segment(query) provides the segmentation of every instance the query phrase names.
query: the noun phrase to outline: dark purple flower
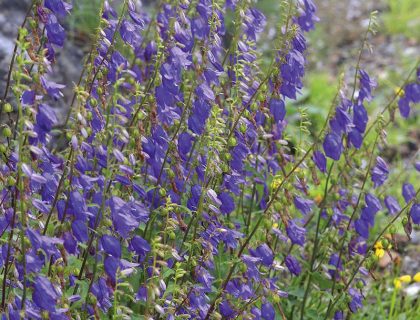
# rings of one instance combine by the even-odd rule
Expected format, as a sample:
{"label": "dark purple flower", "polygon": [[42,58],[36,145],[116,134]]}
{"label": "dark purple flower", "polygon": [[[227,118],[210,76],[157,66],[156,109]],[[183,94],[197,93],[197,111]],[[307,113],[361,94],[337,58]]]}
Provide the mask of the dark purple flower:
{"label": "dark purple flower", "polygon": [[401,210],[401,208],[397,200],[393,197],[388,195],[388,196],[385,197],[384,202],[390,214],[393,215],[397,213]]}
{"label": "dark purple flower", "polygon": [[61,296],[61,295],[55,288],[49,280],[49,279],[43,276],[39,275],[34,279],[34,290],[32,296],[33,301],[35,305],[44,310],[55,311],[55,308],[57,301]]}
{"label": "dark purple flower", "polygon": [[206,121],[209,116],[211,108],[211,106],[205,101],[201,99],[198,99],[194,101],[192,111],[190,116],[188,120],[188,128],[193,132],[197,134],[202,134]]}
{"label": "dark purple flower", "polygon": [[288,236],[294,245],[295,244],[302,246],[304,245],[305,241],[306,230],[303,228],[299,226],[292,220],[291,220],[286,228],[286,231]]}
{"label": "dark purple flower", "polygon": [[329,261],[329,265],[333,267],[332,269],[330,266],[330,269],[328,271],[332,278],[334,278],[337,273],[337,277],[338,275],[337,269],[338,270],[342,270],[343,268],[341,260],[339,260],[339,255],[335,253],[333,253],[330,258]]}
{"label": "dark purple flower", "polygon": [[72,224],[72,228],[73,234],[78,241],[82,242],[86,242],[88,239],[88,230],[87,226],[85,222],[81,220],[75,220]]}
{"label": "dark purple flower", "polygon": [[22,93],[21,101],[22,105],[28,106],[29,105],[33,105],[35,101],[35,91],[33,90],[27,90]]}
{"label": "dark purple flower", "polygon": [[356,128],[360,133],[364,133],[368,120],[368,115],[366,110],[362,103],[356,103],[353,108],[353,122]]}
{"label": "dark purple flower", "polygon": [[53,13],[48,16],[48,20],[45,27],[46,29],[47,39],[48,37],[49,42],[61,47],[64,45],[64,42],[66,35],[64,28],[58,23],[57,19]]}
{"label": "dark purple flower", "polygon": [[201,196],[201,186],[197,184],[191,187],[191,196],[188,200],[187,203],[187,207],[191,210],[196,210]]}
{"label": "dark purple flower", "polygon": [[137,236],[137,235],[133,237],[130,243],[130,248],[138,254],[138,255],[143,256],[150,252],[151,248],[148,242],[140,236]]}
{"label": "dark purple flower", "polygon": [[72,7],[73,6],[69,4],[62,0],[45,0],[44,3],[45,7],[52,11],[52,12],[58,16],[63,17],[67,15],[71,9]]}
{"label": "dark purple flower", "polygon": [[389,171],[388,167],[386,163],[381,157],[377,157],[376,160],[376,164],[373,168],[371,172],[372,178],[373,183],[374,181],[374,186],[377,187],[381,185],[385,182],[388,177]]}
{"label": "dark purple flower", "polygon": [[77,252],[77,241],[70,232],[65,232],[63,236],[64,242],[63,244],[67,252],[71,254],[76,254]]}
{"label": "dark purple flower", "polygon": [[186,132],[184,132],[180,134],[178,138],[178,150],[180,154],[180,155],[185,157],[190,151],[192,146],[192,142],[193,140],[190,134]]}
{"label": "dark purple flower", "polygon": [[363,70],[359,70],[360,80],[360,84],[359,101],[361,101],[364,99],[368,100],[366,101],[371,101],[372,97],[371,95],[372,91],[376,86],[377,85],[376,81],[370,78],[367,72]]}
{"label": "dark purple flower", "polygon": [[352,313],[356,313],[358,309],[362,308],[363,307],[362,300],[363,302],[363,297],[361,293],[358,291],[352,288],[350,288],[349,291],[349,293],[352,298],[352,299],[349,304],[349,307]]}
{"label": "dark purple flower", "polygon": [[343,151],[343,147],[340,136],[334,133],[330,133],[326,135],[326,136],[323,143],[324,153],[325,151],[326,156],[334,160],[339,160],[342,152]]}
{"label": "dark purple flower", "polygon": [[363,238],[366,239],[370,238],[369,237],[369,226],[367,222],[360,218],[356,220],[354,224],[356,232]]}
{"label": "dark purple flower", "polygon": [[116,274],[119,267],[120,262],[119,258],[116,258],[112,256],[107,256],[104,261],[104,268],[106,273],[115,284],[116,278]]}
{"label": "dark purple flower", "polygon": [[313,29],[314,29],[315,22],[319,21],[319,19],[315,14],[315,13],[317,9],[313,1],[311,0],[303,0],[303,7],[300,11],[300,15],[297,20],[299,25],[302,29],[303,30],[307,32]]}
{"label": "dark purple flower", "polygon": [[273,306],[270,302],[266,301],[267,302],[262,303],[261,308],[261,315],[264,320],[274,320],[276,316],[275,310]]}
{"label": "dark purple flower", "polygon": [[142,301],[146,302],[147,300],[147,288],[144,286],[140,286],[140,287],[136,295],[136,300],[141,301]]}
{"label": "dark purple flower", "polygon": [[224,300],[220,303],[219,308],[220,313],[223,317],[223,319],[233,319],[236,313],[235,312],[232,308],[227,300]]}
{"label": "dark purple flower", "polygon": [[191,60],[190,59],[190,54],[186,52],[185,52],[178,47],[174,47],[170,50],[171,54],[171,58],[174,64],[181,67],[185,69],[192,64]]}
{"label": "dark purple flower", "polygon": [[404,183],[402,187],[402,194],[406,202],[407,203],[412,200],[415,196],[416,193],[413,185],[409,183]]}
{"label": "dark purple flower", "polygon": [[131,2],[129,2],[129,8],[128,12],[132,21],[138,25],[141,29],[143,29],[145,25],[145,22],[143,18],[139,14],[135,12],[135,7],[133,3]]}
{"label": "dark purple flower", "polygon": [[108,235],[103,235],[101,239],[101,243],[103,248],[106,253],[112,256],[119,258],[121,257],[121,246],[119,241],[115,237]]}
{"label": "dark purple flower", "polygon": [[260,258],[262,263],[266,266],[271,266],[274,260],[274,255],[272,251],[265,242],[264,244],[261,245],[254,250],[250,250],[251,254],[255,257],[256,257]]}
{"label": "dark purple flower", "polygon": [[418,203],[414,203],[416,204],[413,204],[410,210],[410,215],[414,224],[420,224],[420,204]]}
{"label": "dark purple flower", "polygon": [[40,79],[41,79],[41,83],[44,89],[45,89],[49,96],[57,100],[63,96],[62,92],[59,90],[65,88],[65,85],[59,84],[52,81],[47,80],[47,78],[43,76],[41,76]]}
{"label": "dark purple flower", "polygon": [[57,122],[58,121],[55,113],[53,109],[49,106],[45,104],[41,104],[39,107],[38,112],[36,117],[37,123],[38,126],[43,130],[49,132],[52,128]]}
{"label": "dark purple flower", "polygon": [[149,211],[142,203],[133,200],[128,202],[124,202],[121,198],[113,196],[110,201],[111,215],[115,230],[124,238],[127,238],[129,233],[130,232],[139,226],[139,224],[147,222],[149,215]]}
{"label": "dark purple flower", "polygon": [[398,106],[400,111],[401,116],[404,118],[408,118],[410,114],[411,109],[410,106],[410,102],[408,98],[404,96],[405,97],[401,97],[398,102]]}
{"label": "dark purple flower", "polygon": [[121,24],[120,30],[120,34],[123,41],[132,47],[135,48],[140,44],[141,40],[140,34],[140,30],[138,29],[137,25],[135,25],[129,21],[124,19]]}
{"label": "dark purple flower", "polygon": [[39,273],[42,268],[43,267],[45,262],[45,258],[43,254],[38,254],[33,250],[30,251],[30,252],[25,255],[26,261],[26,272],[31,273]]}
{"label": "dark purple flower", "polygon": [[155,54],[156,56],[157,50],[157,49],[155,41],[151,40],[147,45],[145,49],[144,56],[146,61],[150,61]]}
{"label": "dark purple flower", "polygon": [[111,291],[108,286],[105,279],[103,277],[99,278],[98,282],[93,284],[92,287],[91,292],[95,295],[98,300],[98,304],[100,308],[104,311],[107,311],[112,305],[111,300],[110,302]]}
{"label": "dark purple flower", "polygon": [[341,106],[336,108],[336,112],[334,117],[330,120],[330,126],[332,131],[338,135],[340,135],[343,133],[348,133],[353,129],[354,125],[350,116],[345,109]]}
{"label": "dark purple flower", "polygon": [[324,155],[321,151],[315,151],[312,158],[315,164],[321,172],[325,173],[327,171],[326,167],[327,161],[325,156]]}
{"label": "dark purple flower", "polygon": [[214,278],[210,273],[209,271],[202,267],[198,266],[199,267],[196,267],[194,272],[195,276],[195,277],[204,287],[206,289],[209,291],[211,291],[212,281],[213,283]]}
{"label": "dark purple flower", "polygon": [[414,82],[407,84],[404,89],[405,96],[412,102],[415,103],[419,103],[420,101],[420,83],[418,82]]}
{"label": "dark purple flower", "polygon": [[383,208],[382,207],[380,200],[376,197],[370,193],[367,193],[365,196],[365,201],[368,207],[372,209],[375,213]]}
{"label": "dark purple flower", "polygon": [[286,114],[286,111],[284,101],[279,99],[273,98],[270,101],[270,106],[269,104],[270,111],[273,116],[275,121],[277,122],[283,120]]}
{"label": "dark purple flower", "polygon": [[356,149],[360,149],[361,145],[362,147],[363,139],[363,135],[357,129],[353,128],[351,132],[349,132],[348,137],[349,141]]}
{"label": "dark purple flower", "polygon": [[334,320],[344,320],[344,315],[343,311],[339,310],[335,312],[334,316]]}
{"label": "dark purple flower", "polygon": [[297,196],[295,196],[294,199],[294,203],[296,208],[298,209],[305,215],[311,212],[312,211],[312,207],[314,203],[312,200],[310,200]]}
{"label": "dark purple flower", "polygon": [[201,99],[212,101],[215,99],[215,96],[213,91],[208,84],[204,82],[196,88],[196,95]]}
{"label": "dark purple flower", "polygon": [[290,255],[288,255],[285,259],[285,263],[287,267],[291,273],[297,276],[301,273],[301,267],[297,259],[294,257]]}
{"label": "dark purple flower", "polygon": [[218,197],[222,203],[222,204],[219,209],[220,209],[221,212],[225,214],[229,214],[235,209],[235,205],[234,200],[230,195],[230,194],[226,192],[223,192],[219,194]]}

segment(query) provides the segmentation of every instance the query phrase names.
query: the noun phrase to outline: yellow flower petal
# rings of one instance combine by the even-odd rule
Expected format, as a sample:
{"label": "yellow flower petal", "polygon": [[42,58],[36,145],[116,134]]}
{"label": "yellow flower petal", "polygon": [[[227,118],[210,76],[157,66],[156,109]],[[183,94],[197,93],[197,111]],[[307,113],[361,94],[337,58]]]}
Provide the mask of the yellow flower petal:
{"label": "yellow flower petal", "polygon": [[401,97],[404,96],[405,93],[403,89],[399,87],[396,87],[394,90],[395,94]]}
{"label": "yellow flower petal", "polygon": [[420,272],[416,273],[413,277],[413,280],[416,282],[420,282]]}
{"label": "yellow flower petal", "polygon": [[379,241],[375,243],[374,248],[377,249],[383,249],[383,246],[381,241]]}
{"label": "yellow flower petal", "polygon": [[401,281],[398,279],[394,279],[394,285],[396,289],[400,289],[401,287]]}
{"label": "yellow flower petal", "polygon": [[378,258],[382,258],[384,256],[385,252],[383,249],[377,249],[375,250],[375,254]]}
{"label": "yellow flower petal", "polygon": [[404,276],[400,276],[399,279],[401,282],[407,283],[411,282],[411,276],[409,275],[402,275]]}

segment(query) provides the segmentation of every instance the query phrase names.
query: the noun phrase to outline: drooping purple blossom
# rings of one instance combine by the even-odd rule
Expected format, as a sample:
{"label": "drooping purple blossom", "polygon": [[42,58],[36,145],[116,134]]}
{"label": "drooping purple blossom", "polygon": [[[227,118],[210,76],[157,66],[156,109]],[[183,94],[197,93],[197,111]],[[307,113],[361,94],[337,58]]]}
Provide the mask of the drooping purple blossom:
{"label": "drooping purple blossom", "polygon": [[302,246],[304,245],[305,241],[306,230],[303,228],[299,226],[292,220],[291,220],[286,228],[286,231],[288,236],[294,245],[295,244]]}
{"label": "drooping purple blossom", "polygon": [[409,183],[404,183],[402,187],[402,194],[406,202],[407,203],[412,200],[415,196],[416,192],[413,185]]}
{"label": "drooping purple blossom", "polygon": [[397,213],[401,210],[401,208],[397,200],[393,197],[389,195],[385,197],[384,202],[390,214],[393,215]]}
{"label": "drooping purple blossom", "polygon": [[293,275],[298,276],[301,272],[301,268],[300,264],[296,258],[291,255],[288,255],[285,259],[285,263],[288,269]]}
{"label": "drooping purple blossom", "polygon": [[327,161],[323,153],[322,152],[317,150],[317,151],[314,152],[313,155],[312,159],[319,170],[324,173],[328,170],[327,169],[326,167]]}
{"label": "drooping purple blossom", "polygon": [[374,182],[375,187],[377,187],[381,185],[385,182],[388,177],[389,171],[388,166],[384,160],[380,157],[377,157],[375,166],[372,169],[371,173],[372,177],[372,181]]}
{"label": "drooping purple blossom", "polygon": [[418,203],[414,203],[411,208],[409,213],[412,220],[414,224],[420,224],[420,204]]}
{"label": "drooping purple blossom", "polygon": [[339,160],[341,155],[343,151],[343,147],[340,136],[334,133],[330,133],[326,135],[326,136],[323,143],[324,153],[325,151],[326,156],[334,160]]}

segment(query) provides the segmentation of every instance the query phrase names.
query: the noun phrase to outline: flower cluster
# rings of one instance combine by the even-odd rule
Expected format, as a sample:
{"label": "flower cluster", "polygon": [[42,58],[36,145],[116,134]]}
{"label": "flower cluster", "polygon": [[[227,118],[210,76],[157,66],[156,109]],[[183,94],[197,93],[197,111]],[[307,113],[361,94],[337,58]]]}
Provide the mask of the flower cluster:
{"label": "flower cluster", "polygon": [[[387,123],[381,118],[369,119],[366,105],[372,100],[376,82],[358,64],[352,96],[342,85],[321,131],[293,146],[287,130],[296,108],[291,102],[301,94],[306,65],[306,33],[316,27],[316,7],[312,0],[283,0],[268,70],[263,69],[261,45],[267,26],[266,17],[248,1],[226,0],[182,0],[160,1],[155,14],[148,14],[136,1],[124,0],[119,11],[105,0],[98,9],[101,18],[92,48],[85,60],[79,82],[74,89],[67,115],[61,121],[55,107],[65,85],[52,81],[55,62],[66,38],[64,22],[72,7],[64,0],[34,1],[19,32],[10,69],[13,75],[8,81],[0,115],[10,114],[3,124],[0,154],[0,221],[1,311],[10,319],[134,318],[137,313],[148,319],[259,319],[292,318],[297,306],[302,319],[314,312],[339,319],[362,308],[367,273],[390,246],[383,246],[382,235],[396,221],[402,221],[407,232],[420,221],[419,189],[403,180],[402,195],[384,194],[393,168],[379,155]],[[403,118],[409,116],[411,106],[420,101],[420,68],[415,81],[407,83],[398,103]],[[391,219],[380,234],[371,234],[377,217],[386,207]],[[55,143],[59,134],[67,141],[62,149]],[[387,109],[397,108],[392,99]]]}

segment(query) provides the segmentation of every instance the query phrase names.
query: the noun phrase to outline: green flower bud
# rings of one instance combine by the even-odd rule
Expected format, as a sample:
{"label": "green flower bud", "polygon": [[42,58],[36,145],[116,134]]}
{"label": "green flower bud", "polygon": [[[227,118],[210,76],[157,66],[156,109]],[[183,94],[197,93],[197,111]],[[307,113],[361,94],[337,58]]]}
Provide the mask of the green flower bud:
{"label": "green flower bud", "polygon": [[171,240],[175,240],[176,239],[176,235],[174,231],[172,231],[169,233],[169,237]]}
{"label": "green flower bud", "polygon": [[42,310],[41,317],[43,319],[48,320],[49,318],[49,312],[45,310],[43,312]]}
{"label": "green flower bud", "polygon": [[168,177],[171,179],[175,178],[175,174],[173,170],[171,169],[169,169],[168,172]]}
{"label": "green flower bud", "polygon": [[225,154],[224,152],[224,159],[228,161],[230,161],[232,157],[230,153],[226,152]]}
{"label": "green flower bud", "polygon": [[2,132],[3,132],[3,136],[7,138],[10,138],[12,136],[12,132],[10,128],[9,127],[5,127]]}
{"label": "green flower bud", "polygon": [[230,137],[228,141],[228,145],[231,147],[233,147],[237,145],[237,139],[234,137]]}
{"label": "green flower bud", "polygon": [[9,176],[7,180],[8,187],[9,186],[15,186],[16,182],[16,179],[14,177],[10,176]]}
{"label": "green flower bud", "polygon": [[165,197],[166,195],[166,190],[164,188],[160,188],[159,190],[159,194],[161,197]]}
{"label": "green flower bud", "polygon": [[239,128],[240,132],[243,134],[245,134],[247,129],[247,128],[246,124],[242,123]]}
{"label": "green flower bud", "polygon": [[264,219],[264,225],[265,229],[270,230],[272,226],[272,222],[268,219]]}
{"label": "green flower bud", "polygon": [[86,115],[86,119],[89,121],[91,121],[93,116],[92,112],[90,111],[88,111]]}
{"label": "green flower bud", "polygon": [[2,144],[0,144],[0,153],[4,153],[2,154],[6,153],[7,149],[6,145]]}
{"label": "green flower bud", "polygon": [[3,107],[3,111],[6,113],[9,113],[13,111],[13,108],[11,104],[9,103],[5,103]]}
{"label": "green flower bud", "polygon": [[108,218],[104,218],[106,219],[103,219],[103,222],[104,226],[109,227],[111,227],[113,223],[112,224],[112,220]]}

